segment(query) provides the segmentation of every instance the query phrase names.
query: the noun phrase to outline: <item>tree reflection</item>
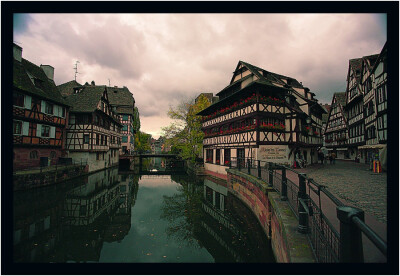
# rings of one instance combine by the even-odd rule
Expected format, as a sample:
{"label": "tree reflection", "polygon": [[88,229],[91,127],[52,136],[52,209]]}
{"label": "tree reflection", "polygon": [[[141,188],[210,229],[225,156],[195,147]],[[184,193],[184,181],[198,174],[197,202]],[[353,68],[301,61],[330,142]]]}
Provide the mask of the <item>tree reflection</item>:
{"label": "tree reflection", "polygon": [[161,208],[162,213],[161,213],[160,218],[169,221],[169,226],[166,230],[167,238],[173,238],[181,243],[197,248],[202,247],[198,242],[197,233],[199,228],[199,224],[202,219],[203,213],[201,210],[202,194],[202,186],[198,185],[191,180],[191,182],[188,181],[188,176],[173,176],[172,179],[176,182],[182,184],[177,189],[177,193],[171,196],[163,196],[163,204]]}

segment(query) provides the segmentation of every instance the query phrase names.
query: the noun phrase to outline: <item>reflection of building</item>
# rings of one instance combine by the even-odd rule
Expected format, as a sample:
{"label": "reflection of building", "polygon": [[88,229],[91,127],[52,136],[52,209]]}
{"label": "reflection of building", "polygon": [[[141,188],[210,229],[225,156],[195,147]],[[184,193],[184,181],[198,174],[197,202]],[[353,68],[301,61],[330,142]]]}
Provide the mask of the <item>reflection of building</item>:
{"label": "reflection of building", "polygon": [[213,104],[199,113],[203,118],[204,141],[203,139],[205,169],[224,176],[232,158],[248,158],[272,162],[293,164],[295,152],[300,152],[309,163],[317,162],[317,148],[322,146],[321,130],[322,126],[322,114],[327,112],[314,98],[315,94],[305,87],[295,79],[276,74],[244,62],[240,60],[229,85],[218,93],[219,101]]}
{"label": "reflection of building", "polygon": [[72,107],[70,112],[66,140],[66,147],[69,152],[69,157],[78,162],[82,161],[87,161],[89,167],[89,171],[94,171],[99,170],[117,165],[119,161],[119,150],[121,146],[121,125],[119,116],[111,107],[109,100],[109,92],[105,86],[98,86],[92,81],[91,85],[87,84],[83,86],[69,87],[70,82],[59,86],[66,100]]}
{"label": "reflection of building", "polygon": [[105,213],[111,214],[109,213],[117,208],[118,208],[119,198],[118,168],[114,168],[113,169],[105,170],[87,176],[87,183],[72,189],[67,193],[64,205],[64,224],[77,226],[84,225],[88,225],[92,223],[100,216]]}
{"label": "reflection of building", "polygon": [[13,207],[14,223],[13,228],[14,250],[13,248],[14,262],[46,262],[51,254],[53,254],[60,242],[62,231],[62,221],[63,203],[65,188],[60,186],[56,189],[55,187],[48,187],[44,189],[24,191],[14,194]]}
{"label": "reflection of building", "polygon": [[349,158],[349,154],[347,150],[348,129],[347,122],[346,113],[344,112],[344,108],[346,99],[345,96],[345,92],[338,92],[334,93],[327,123],[324,134],[325,138],[325,146],[331,151],[335,152],[337,157],[341,159]]}
{"label": "reflection of building", "polygon": [[43,162],[55,164],[58,158],[65,155],[64,148],[66,127],[69,107],[64,100],[58,90],[54,82],[54,68],[49,65],[40,65],[40,67],[22,58],[22,48],[14,44],[13,75],[13,143],[14,147],[13,164],[13,169],[21,169],[39,166],[42,158]]}
{"label": "reflection of building", "polygon": [[[232,262],[232,260],[239,262],[275,262],[270,245],[266,243],[267,238],[257,220],[248,208],[231,194],[229,192],[224,182],[205,178],[204,183],[204,199],[202,205],[203,209],[207,215],[201,220],[201,225],[205,233],[199,238],[204,238],[206,232],[213,240],[206,243],[207,249],[211,252],[216,250],[217,245],[211,246],[209,244],[217,244],[224,249],[225,253],[221,260],[215,260],[222,262]],[[228,257],[229,253],[232,256]],[[219,255],[212,255],[215,257]],[[231,258],[230,260],[224,258]]]}

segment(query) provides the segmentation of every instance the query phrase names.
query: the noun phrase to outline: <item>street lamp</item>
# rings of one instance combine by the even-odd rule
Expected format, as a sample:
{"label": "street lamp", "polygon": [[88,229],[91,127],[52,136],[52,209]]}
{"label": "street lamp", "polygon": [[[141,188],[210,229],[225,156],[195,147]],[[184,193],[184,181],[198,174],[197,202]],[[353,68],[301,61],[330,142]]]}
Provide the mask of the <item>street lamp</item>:
{"label": "street lamp", "polygon": [[311,125],[311,118],[309,117],[306,118],[306,123],[307,125]]}

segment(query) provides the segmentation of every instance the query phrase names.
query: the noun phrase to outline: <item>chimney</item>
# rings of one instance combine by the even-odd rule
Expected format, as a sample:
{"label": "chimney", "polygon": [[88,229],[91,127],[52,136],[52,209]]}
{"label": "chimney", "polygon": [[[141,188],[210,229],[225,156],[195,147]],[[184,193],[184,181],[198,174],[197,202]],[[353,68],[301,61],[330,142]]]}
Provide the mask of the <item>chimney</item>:
{"label": "chimney", "polygon": [[13,55],[14,59],[20,62],[21,62],[22,58],[22,48],[14,43],[13,46]]}
{"label": "chimney", "polygon": [[54,67],[53,67],[49,65],[40,65],[41,68],[49,79],[52,80],[54,80]]}
{"label": "chimney", "polygon": [[95,84],[94,80],[92,80],[91,85],[94,86],[95,86]]}

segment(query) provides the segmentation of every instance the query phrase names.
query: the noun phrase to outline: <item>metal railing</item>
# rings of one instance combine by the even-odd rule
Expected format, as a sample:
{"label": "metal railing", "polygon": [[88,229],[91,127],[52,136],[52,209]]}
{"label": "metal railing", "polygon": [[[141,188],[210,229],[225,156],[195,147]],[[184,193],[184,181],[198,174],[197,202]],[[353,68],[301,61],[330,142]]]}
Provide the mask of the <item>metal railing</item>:
{"label": "metal railing", "polygon": [[14,174],[35,173],[42,173],[50,171],[57,170],[72,166],[85,166],[88,164],[88,160],[86,158],[82,158],[77,160],[75,160],[71,158],[60,158],[55,160],[51,160],[51,162],[42,163],[38,166],[34,167],[30,167],[19,169],[13,171]]}
{"label": "metal railing", "polygon": [[288,167],[270,162],[255,160],[252,158],[231,158],[230,163],[230,168],[236,169],[265,181],[269,187],[273,187],[281,196],[281,201],[287,201],[299,221],[298,227],[298,231],[308,235],[311,244],[318,262],[364,262],[362,236],[362,232],[368,238],[385,257],[387,257],[387,243],[364,222],[364,211],[355,207],[346,206],[338,199],[324,186],[319,184],[305,174],[296,171]]}

